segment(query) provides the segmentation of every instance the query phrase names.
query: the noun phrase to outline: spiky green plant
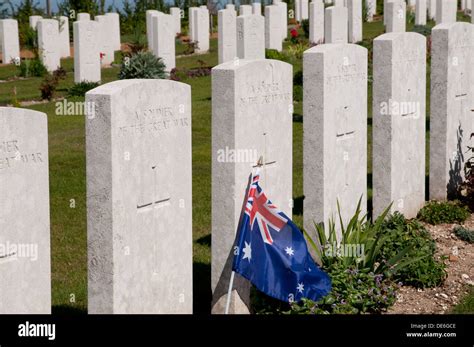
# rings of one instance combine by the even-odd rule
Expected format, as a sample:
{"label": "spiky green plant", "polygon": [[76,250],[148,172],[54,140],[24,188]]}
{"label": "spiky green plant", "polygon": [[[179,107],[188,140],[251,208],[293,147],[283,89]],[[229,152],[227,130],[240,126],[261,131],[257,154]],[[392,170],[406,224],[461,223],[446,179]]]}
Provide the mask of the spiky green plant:
{"label": "spiky green plant", "polygon": [[139,52],[128,57],[125,57],[122,63],[121,68],[119,75],[118,74],[119,79],[163,79],[168,77],[168,75],[165,71],[165,65],[161,58],[156,57],[150,52]]}

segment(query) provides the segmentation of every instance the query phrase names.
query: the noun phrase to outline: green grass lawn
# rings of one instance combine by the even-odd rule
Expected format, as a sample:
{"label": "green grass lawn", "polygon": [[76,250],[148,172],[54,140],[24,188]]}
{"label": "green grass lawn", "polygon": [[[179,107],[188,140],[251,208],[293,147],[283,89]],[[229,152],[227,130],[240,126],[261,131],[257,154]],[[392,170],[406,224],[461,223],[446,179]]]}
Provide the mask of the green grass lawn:
{"label": "green grass lawn", "polygon": [[460,303],[454,307],[452,312],[458,314],[474,314],[474,288],[471,287],[469,294],[462,298]]}
{"label": "green grass lawn", "polygon": [[[85,145],[84,116],[59,116],[55,114],[55,102],[49,102],[30,106],[29,108],[47,113],[49,136],[52,252],[52,278],[53,312],[87,312],[87,250],[86,209]],[[192,86],[193,215],[194,291],[195,312],[208,312],[211,298],[210,277],[211,183],[211,76],[196,78],[186,78],[182,81]],[[18,101],[40,100],[39,87],[43,78],[14,79],[19,72],[15,66],[5,66],[0,68],[0,87],[0,105],[6,105],[12,102],[15,88]],[[303,142],[303,128],[302,117],[294,117],[293,125],[293,188],[293,194],[295,201],[294,220],[298,225],[302,226],[303,168],[302,148]],[[178,69],[217,65],[217,40],[211,40],[211,51],[207,54],[180,57],[176,62]],[[61,65],[67,72],[66,79],[60,82],[57,96],[67,96],[67,91],[73,84],[73,59],[63,59]],[[364,24],[364,39],[373,38],[384,32],[381,21]],[[102,69],[102,82],[106,83],[117,79],[118,67]],[[302,102],[295,102],[295,115],[302,115]],[[371,123],[369,120],[369,176],[371,170],[370,155]],[[301,69],[301,60],[294,63],[294,73]],[[185,48],[180,42],[177,46],[177,51],[181,55]],[[369,115],[371,108],[371,88],[369,84]],[[120,62],[121,54],[117,53],[116,62]],[[82,101],[81,96],[70,100]]]}

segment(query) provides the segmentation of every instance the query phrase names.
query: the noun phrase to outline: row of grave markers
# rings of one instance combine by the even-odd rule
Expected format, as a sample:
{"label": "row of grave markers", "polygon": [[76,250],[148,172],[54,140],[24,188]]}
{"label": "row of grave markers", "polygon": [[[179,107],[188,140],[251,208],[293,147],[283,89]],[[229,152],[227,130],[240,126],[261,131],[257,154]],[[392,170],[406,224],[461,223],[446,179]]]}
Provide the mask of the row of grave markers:
{"label": "row of grave markers", "polygon": [[[86,94],[87,109],[86,134],[88,265],[88,304],[90,313],[192,313],[192,244],[191,89],[189,85],[169,80],[122,80],[103,85]],[[292,101],[292,66],[284,62],[257,58],[236,60],[215,66],[212,71],[212,246],[212,269],[213,313],[222,313],[226,299],[236,231],[241,215],[246,187],[257,158],[262,156],[261,183],[274,203],[290,217],[293,205],[292,186]],[[303,108],[304,122],[304,226],[310,234],[314,234],[313,222],[326,222],[335,215],[339,200],[343,220],[348,222],[361,196],[364,209],[367,193],[367,49],[357,44],[321,44],[306,51],[303,58],[304,84]],[[0,313],[49,313],[51,306],[48,140],[46,114],[32,110],[0,107],[0,247],[0,277],[6,279],[0,286]],[[426,37],[410,31],[382,34],[374,40],[373,73],[373,210],[375,217],[393,201],[392,211],[399,211],[409,218],[415,216],[425,201],[426,71]],[[463,175],[464,157],[473,128],[474,92],[474,25],[457,22],[437,25],[432,31],[430,145],[430,198],[445,199],[457,188]],[[230,308],[233,313],[248,313],[250,284],[241,278],[237,278]],[[221,156],[223,149],[255,155]]]}

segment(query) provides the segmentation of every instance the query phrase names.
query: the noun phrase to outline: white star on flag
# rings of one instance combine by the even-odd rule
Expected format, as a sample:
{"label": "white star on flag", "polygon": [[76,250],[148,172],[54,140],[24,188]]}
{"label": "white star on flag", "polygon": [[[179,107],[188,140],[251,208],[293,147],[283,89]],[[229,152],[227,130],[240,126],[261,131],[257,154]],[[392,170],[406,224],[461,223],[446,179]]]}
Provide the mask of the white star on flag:
{"label": "white star on flag", "polygon": [[286,254],[290,256],[293,256],[294,254],[294,250],[290,247],[286,247],[285,250]]}
{"label": "white star on flag", "polygon": [[297,290],[298,292],[303,293],[304,289],[304,284],[302,283],[298,283]]}
{"label": "white star on flag", "polygon": [[248,259],[250,263],[251,257],[251,245],[249,243],[245,242],[245,247],[243,249],[244,254],[242,258],[243,259]]}

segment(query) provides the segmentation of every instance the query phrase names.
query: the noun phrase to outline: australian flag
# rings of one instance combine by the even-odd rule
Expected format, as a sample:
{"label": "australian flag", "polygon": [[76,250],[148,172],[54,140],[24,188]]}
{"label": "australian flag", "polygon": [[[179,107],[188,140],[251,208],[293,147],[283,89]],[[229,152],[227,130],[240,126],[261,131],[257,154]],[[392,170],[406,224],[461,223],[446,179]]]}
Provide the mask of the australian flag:
{"label": "australian flag", "polygon": [[319,268],[310,255],[302,233],[295,224],[268,199],[259,185],[259,173],[253,176],[246,203],[245,210],[239,229],[237,241],[237,250],[233,263],[233,270],[247,279],[261,291],[270,296],[286,302],[299,302],[303,297],[316,301],[330,292],[331,288],[331,281],[328,275]]}

